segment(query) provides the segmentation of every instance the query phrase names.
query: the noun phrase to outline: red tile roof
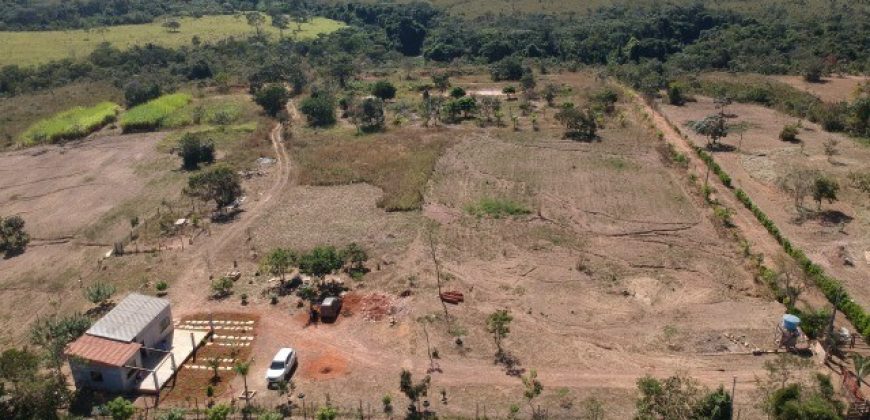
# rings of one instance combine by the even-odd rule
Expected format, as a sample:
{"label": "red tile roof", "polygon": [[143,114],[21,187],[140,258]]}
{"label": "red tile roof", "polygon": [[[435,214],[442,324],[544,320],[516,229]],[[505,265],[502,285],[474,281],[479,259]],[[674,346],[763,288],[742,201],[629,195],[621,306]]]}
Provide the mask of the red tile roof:
{"label": "red tile roof", "polygon": [[124,366],[142,346],[138,343],[126,343],[89,335],[85,334],[67,347],[66,352],[68,356],[84,359],[91,362],[114,366]]}

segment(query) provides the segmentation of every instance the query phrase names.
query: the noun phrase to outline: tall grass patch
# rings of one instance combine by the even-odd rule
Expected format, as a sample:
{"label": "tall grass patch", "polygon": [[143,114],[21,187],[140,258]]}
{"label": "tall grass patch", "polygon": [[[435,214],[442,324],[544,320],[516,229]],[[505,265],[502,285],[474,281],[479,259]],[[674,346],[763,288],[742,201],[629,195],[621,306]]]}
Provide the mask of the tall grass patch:
{"label": "tall grass patch", "polygon": [[477,203],[470,204],[465,207],[466,212],[477,217],[489,217],[498,219],[503,218],[520,216],[529,214],[532,212],[523,205],[513,200],[502,198],[481,198]]}
{"label": "tall grass patch", "polygon": [[26,146],[43,143],[51,143],[82,138],[115,120],[120,106],[111,102],[103,102],[91,107],[75,107],[46,119],[37,122],[30,126],[21,136],[21,144]]}
{"label": "tall grass patch", "polygon": [[123,114],[120,120],[120,124],[124,132],[148,131],[155,130],[163,126],[164,122],[168,121],[176,111],[187,105],[192,100],[191,95],[184,93],[177,93],[175,94],[165,95],[133,108]]}

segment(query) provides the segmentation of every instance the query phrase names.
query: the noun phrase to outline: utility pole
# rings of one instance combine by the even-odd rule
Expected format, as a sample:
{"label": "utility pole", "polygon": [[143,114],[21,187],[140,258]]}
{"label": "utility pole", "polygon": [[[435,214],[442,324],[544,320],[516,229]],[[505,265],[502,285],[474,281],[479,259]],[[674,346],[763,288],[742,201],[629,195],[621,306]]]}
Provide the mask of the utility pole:
{"label": "utility pole", "polygon": [[734,420],[735,402],[735,397],[736,385],[737,377],[733,376],[732,386],[731,399],[731,420]]}

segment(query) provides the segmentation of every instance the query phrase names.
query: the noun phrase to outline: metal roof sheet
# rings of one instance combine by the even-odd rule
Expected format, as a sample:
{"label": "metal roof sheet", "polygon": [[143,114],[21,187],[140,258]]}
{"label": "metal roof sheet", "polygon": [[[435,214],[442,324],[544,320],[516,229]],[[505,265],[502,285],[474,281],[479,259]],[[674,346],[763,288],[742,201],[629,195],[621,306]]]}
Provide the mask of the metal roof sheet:
{"label": "metal roof sheet", "polygon": [[93,362],[113,366],[124,366],[136,353],[140,349],[141,345],[137,343],[125,343],[85,334],[69,345],[65,351],[68,356],[81,358]]}
{"label": "metal roof sheet", "polygon": [[167,300],[135,293],[132,293],[119,303],[88,330],[87,334],[114,340],[129,342],[133,341],[139,333],[143,331],[169,304]]}

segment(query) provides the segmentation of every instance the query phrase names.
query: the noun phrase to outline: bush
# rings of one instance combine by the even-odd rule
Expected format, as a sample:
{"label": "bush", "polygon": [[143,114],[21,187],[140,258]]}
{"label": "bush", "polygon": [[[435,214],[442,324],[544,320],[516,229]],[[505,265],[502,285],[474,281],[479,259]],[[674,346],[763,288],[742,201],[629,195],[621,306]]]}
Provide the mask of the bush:
{"label": "bush", "polygon": [[309,97],[302,101],[299,110],[305,115],[309,125],[316,127],[324,127],[333,125],[336,121],[335,112],[336,105],[334,99],[328,95],[318,94]]}
{"label": "bush", "polygon": [[155,81],[147,81],[133,80],[125,85],[124,90],[125,98],[127,107],[130,108],[149,101],[158,97],[161,95],[161,88]]}
{"label": "bush", "polygon": [[450,91],[450,96],[453,98],[457,99],[465,96],[466,92],[462,87],[456,86],[457,87],[453,87]]}
{"label": "bush", "polygon": [[90,302],[101,307],[107,304],[116,291],[115,286],[104,282],[97,282],[85,289],[85,296]]}
{"label": "bush", "polygon": [[396,93],[396,89],[393,84],[386,80],[378,80],[372,85],[371,90],[372,95],[381,99],[385,101],[394,98]]}
{"label": "bush", "polygon": [[30,240],[29,234],[24,230],[25,226],[25,221],[19,216],[11,216],[6,218],[0,217],[0,252],[4,253],[6,257],[22,254]]}
{"label": "bush", "polygon": [[272,84],[261,88],[255,93],[254,98],[255,102],[263,108],[267,115],[274,117],[278,115],[278,113],[285,109],[287,103],[290,98],[290,93],[284,86],[277,84]]}
{"label": "bush", "polygon": [[491,77],[493,81],[504,81],[502,80],[518,81],[523,77],[524,71],[520,59],[516,57],[507,57],[497,62],[490,66]]}
{"label": "bush", "polygon": [[686,100],[683,85],[677,82],[673,82],[668,85],[667,94],[668,104],[676,106],[681,106],[685,104]]}
{"label": "bush", "polygon": [[155,286],[156,290],[160,292],[165,292],[168,288],[169,287],[167,282],[162,280],[158,282],[157,282]]}
{"label": "bush", "polygon": [[148,131],[158,129],[164,121],[190,102],[192,98],[189,94],[178,93],[163,96],[131,109],[122,115],[120,119],[120,125],[125,133],[140,131]]}
{"label": "bush", "polygon": [[189,171],[198,169],[200,163],[212,164],[215,160],[214,145],[212,141],[203,142],[197,137],[189,133],[185,133],[179,141],[178,152],[182,159],[182,168]]}
{"label": "bush", "polygon": [[511,200],[503,199],[483,198],[477,203],[468,205],[465,209],[468,213],[477,217],[482,217],[486,216],[498,219],[511,216],[519,216],[529,214],[532,212],[520,204]]}
{"label": "bush", "polygon": [[214,298],[222,298],[227,296],[231,294],[234,283],[232,279],[226,276],[222,276],[212,282],[211,287],[213,294]]}
{"label": "bush", "polygon": [[788,124],[784,126],[779,135],[779,139],[783,141],[792,142],[798,142],[798,133],[799,131],[797,126],[792,124]]}
{"label": "bush", "polygon": [[133,417],[135,413],[135,408],[131,402],[119,396],[105,404],[104,408],[105,410],[113,420],[127,420]]}
{"label": "bush", "polygon": [[31,145],[39,143],[55,143],[61,141],[82,138],[115,120],[120,109],[119,105],[109,102],[103,102],[91,107],[75,107],[71,109],[57,114],[47,119],[42,120],[30,126],[21,136],[21,142],[25,145]]}

